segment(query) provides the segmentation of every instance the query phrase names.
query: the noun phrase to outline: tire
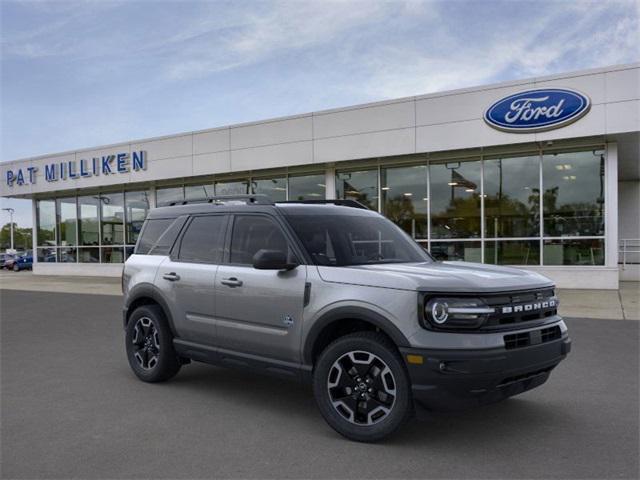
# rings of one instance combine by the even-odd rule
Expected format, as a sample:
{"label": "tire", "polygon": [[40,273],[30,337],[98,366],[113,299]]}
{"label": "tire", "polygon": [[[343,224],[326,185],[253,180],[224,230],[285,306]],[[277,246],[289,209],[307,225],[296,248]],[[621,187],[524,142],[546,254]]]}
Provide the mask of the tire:
{"label": "tire", "polygon": [[389,436],[402,426],[410,416],[413,409],[410,381],[404,364],[394,344],[385,335],[374,332],[357,332],[337,339],[324,349],[319,357],[313,373],[313,388],[316,401],[322,415],[329,425],[339,433],[349,439],[361,442],[374,442]]}
{"label": "tire", "polygon": [[13,267],[13,271],[15,272],[19,272],[20,270],[19,266],[16,264],[14,264]]}
{"label": "tire", "polygon": [[127,323],[125,337],[127,358],[130,366],[135,374],[140,380],[152,383],[166,381],[175,376],[181,368],[181,364],[173,346],[173,337],[162,309],[156,305],[145,305],[138,308],[131,314]]}

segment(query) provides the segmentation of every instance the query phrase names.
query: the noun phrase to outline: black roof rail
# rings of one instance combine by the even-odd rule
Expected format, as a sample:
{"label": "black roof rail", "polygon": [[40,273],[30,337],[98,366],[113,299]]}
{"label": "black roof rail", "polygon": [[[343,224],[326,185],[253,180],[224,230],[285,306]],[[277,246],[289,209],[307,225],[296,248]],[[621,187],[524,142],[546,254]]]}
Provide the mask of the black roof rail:
{"label": "black roof rail", "polygon": [[292,200],[280,202],[276,202],[279,203],[292,204],[296,203],[301,204],[330,204],[349,207],[369,210],[369,207],[355,200],[349,199],[333,199],[329,200],[323,199],[312,199],[310,200]]}
{"label": "black roof rail", "polygon": [[201,204],[206,203],[221,204],[232,201],[243,201],[248,205],[275,205],[268,196],[263,194],[240,194],[238,195],[221,195],[209,197],[206,199],[189,201],[173,202],[169,204],[169,206],[184,205]]}

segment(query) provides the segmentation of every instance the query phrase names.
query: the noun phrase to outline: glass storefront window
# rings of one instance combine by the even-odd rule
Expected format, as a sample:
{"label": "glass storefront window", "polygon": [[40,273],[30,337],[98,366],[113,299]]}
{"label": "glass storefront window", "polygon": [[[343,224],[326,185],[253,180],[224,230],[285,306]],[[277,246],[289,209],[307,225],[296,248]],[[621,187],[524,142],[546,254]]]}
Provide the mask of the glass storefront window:
{"label": "glass storefront window", "polygon": [[213,184],[206,184],[202,185],[189,185],[185,186],[185,200],[190,201],[199,201],[206,200],[214,196],[215,196]]}
{"label": "glass storefront window", "polygon": [[597,236],[604,235],[604,176],[605,164],[604,155],[601,150],[581,152],[543,154],[543,182],[544,236]]}
{"label": "glass storefront window", "polygon": [[288,180],[289,190],[289,200],[317,200],[325,198],[325,192],[326,188],[325,183],[325,175],[323,174],[318,174],[299,176],[290,176]]}
{"label": "glass storefront window", "polygon": [[414,238],[421,239],[426,239],[428,235],[428,216],[429,200],[427,190],[427,167],[423,165],[383,169],[381,182],[383,199],[383,214],[399,226]]}
{"label": "glass storefront window", "polygon": [[57,205],[58,221],[57,225],[59,234],[58,243],[60,246],[75,245],[77,244],[77,212],[76,197],[70,197],[68,198],[60,198],[56,200]]}
{"label": "glass storefront window", "polygon": [[220,182],[215,182],[215,195],[244,195],[248,194],[249,182],[245,180],[246,181]]}
{"label": "glass storefront window", "polygon": [[77,260],[77,249],[73,247],[63,247],[57,249],[58,257],[58,262],[65,263],[75,263]]}
{"label": "glass storefront window", "polygon": [[378,210],[378,172],[376,168],[375,170],[370,170],[346,172],[339,172],[336,176],[336,197],[339,199],[351,199],[359,202],[376,211]]}
{"label": "glass storefront window", "polygon": [[57,255],[56,248],[50,247],[46,247],[42,248],[40,247],[36,249],[37,262],[42,263],[53,263],[57,262]]}
{"label": "glass storefront window", "polygon": [[101,251],[101,263],[124,263],[124,249],[121,247],[118,248],[114,247],[104,247],[100,249]]}
{"label": "glass storefront window", "polygon": [[508,265],[540,265],[540,244],[539,240],[513,240],[511,241],[485,241],[485,263],[489,264]]}
{"label": "glass storefront window", "polygon": [[56,245],[56,205],[54,200],[39,200],[37,203],[37,244],[43,246],[52,245]]}
{"label": "glass storefront window", "polygon": [[432,238],[480,238],[480,213],[481,209],[480,184],[480,161],[469,161],[467,162],[451,162],[443,164],[434,164],[430,166],[430,179]]}
{"label": "glass storefront window", "polygon": [[125,193],[125,208],[126,230],[126,244],[134,245],[136,242],[145,219],[150,207],[149,202],[149,192],[145,191],[129,191]]}
{"label": "glass storefront window", "polygon": [[514,158],[498,158],[484,160],[484,170],[485,234],[487,238],[508,237],[529,237],[540,236],[540,174],[539,155]]}
{"label": "glass storefront window", "polygon": [[100,196],[101,212],[101,221],[102,245],[124,245],[124,193],[114,193],[112,194],[104,194]]}
{"label": "glass storefront window", "polygon": [[99,245],[99,222],[98,218],[99,198],[98,196],[86,196],[82,197],[78,197],[78,218],[79,240],[79,245]]}
{"label": "glass storefront window", "polygon": [[543,265],[604,265],[604,239],[558,239],[556,240],[544,240],[543,253]]}
{"label": "glass storefront window", "polygon": [[100,252],[98,247],[92,247],[90,248],[78,248],[78,261],[81,263],[100,263]]}
{"label": "glass storefront window", "polygon": [[286,201],[286,177],[273,177],[275,178],[257,179],[252,179],[251,186],[252,194],[263,194],[268,196],[273,202]]}
{"label": "glass storefront window", "polygon": [[184,202],[184,190],[181,186],[179,187],[174,187],[158,188],[156,191],[156,204],[159,208],[159,206],[165,206],[177,203]]}
{"label": "glass storefront window", "polygon": [[430,252],[437,260],[444,261],[452,261],[481,262],[481,242],[477,241],[456,241],[454,242],[431,242]]}

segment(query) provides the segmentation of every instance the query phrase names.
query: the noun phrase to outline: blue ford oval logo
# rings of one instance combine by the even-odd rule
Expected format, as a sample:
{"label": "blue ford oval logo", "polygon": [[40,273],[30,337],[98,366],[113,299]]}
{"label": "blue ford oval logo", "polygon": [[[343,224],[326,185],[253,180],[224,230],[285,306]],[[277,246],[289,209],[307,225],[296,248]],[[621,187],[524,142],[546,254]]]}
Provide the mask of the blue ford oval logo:
{"label": "blue ford oval logo", "polygon": [[558,128],[577,120],[587,113],[590,107],[590,99],[585,95],[574,90],[562,89],[535,89],[521,92],[504,98],[496,102],[487,109],[484,115],[485,121],[494,128],[505,131],[527,133]]}

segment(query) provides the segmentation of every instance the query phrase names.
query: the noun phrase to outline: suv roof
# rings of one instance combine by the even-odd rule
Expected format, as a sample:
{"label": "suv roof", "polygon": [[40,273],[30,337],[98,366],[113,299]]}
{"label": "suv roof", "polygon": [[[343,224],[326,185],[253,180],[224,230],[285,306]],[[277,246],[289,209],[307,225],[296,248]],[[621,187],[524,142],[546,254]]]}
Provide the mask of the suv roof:
{"label": "suv roof", "polygon": [[354,200],[337,199],[333,200],[308,200],[273,202],[265,195],[240,195],[218,196],[212,197],[207,200],[197,201],[186,201],[152,209],[148,214],[148,218],[172,218],[184,215],[203,213],[208,213],[214,210],[218,212],[247,211],[271,211],[275,209],[294,210],[304,209],[305,213],[314,214],[326,214],[330,210],[336,211],[336,209],[342,210],[346,207],[371,212],[366,206]]}

